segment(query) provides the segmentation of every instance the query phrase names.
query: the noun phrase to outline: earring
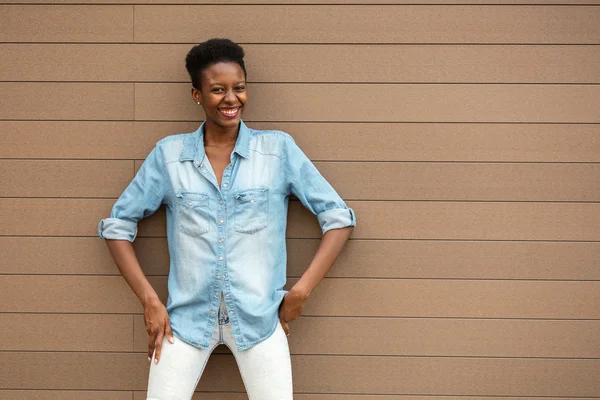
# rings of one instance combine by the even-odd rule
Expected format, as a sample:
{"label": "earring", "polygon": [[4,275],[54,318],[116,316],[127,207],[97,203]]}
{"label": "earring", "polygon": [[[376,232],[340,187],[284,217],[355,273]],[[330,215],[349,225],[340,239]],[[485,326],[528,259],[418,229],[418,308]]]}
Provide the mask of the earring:
{"label": "earring", "polygon": [[197,104],[199,105],[200,103],[198,100]]}

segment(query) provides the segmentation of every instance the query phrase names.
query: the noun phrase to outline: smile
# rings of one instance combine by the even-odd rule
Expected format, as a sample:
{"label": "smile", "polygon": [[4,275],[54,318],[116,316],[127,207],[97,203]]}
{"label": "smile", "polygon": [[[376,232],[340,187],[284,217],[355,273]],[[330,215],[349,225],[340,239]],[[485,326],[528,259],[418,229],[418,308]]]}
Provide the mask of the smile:
{"label": "smile", "polygon": [[242,107],[236,107],[232,108],[218,108],[219,112],[228,118],[234,118],[238,115],[241,108]]}

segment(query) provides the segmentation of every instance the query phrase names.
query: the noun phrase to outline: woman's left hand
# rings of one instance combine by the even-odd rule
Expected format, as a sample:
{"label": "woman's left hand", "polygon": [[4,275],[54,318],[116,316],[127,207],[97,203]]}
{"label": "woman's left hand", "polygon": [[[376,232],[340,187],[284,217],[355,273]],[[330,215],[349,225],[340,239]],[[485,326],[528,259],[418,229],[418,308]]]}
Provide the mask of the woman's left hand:
{"label": "woman's left hand", "polygon": [[289,337],[290,331],[288,322],[295,320],[299,318],[303,310],[304,303],[308,297],[304,292],[293,287],[290,291],[287,292],[283,299],[282,306],[280,307],[279,316],[282,326],[287,336]]}

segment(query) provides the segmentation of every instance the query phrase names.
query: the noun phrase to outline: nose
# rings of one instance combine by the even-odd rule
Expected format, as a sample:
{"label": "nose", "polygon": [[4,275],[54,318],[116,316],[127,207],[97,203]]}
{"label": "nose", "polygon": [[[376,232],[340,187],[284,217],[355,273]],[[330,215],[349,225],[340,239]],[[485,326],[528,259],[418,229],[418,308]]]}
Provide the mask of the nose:
{"label": "nose", "polygon": [[225,94],[224,99],[227,102],[236,102],[237,97],[233,89],[229,89],[231,90],[227,90]]}

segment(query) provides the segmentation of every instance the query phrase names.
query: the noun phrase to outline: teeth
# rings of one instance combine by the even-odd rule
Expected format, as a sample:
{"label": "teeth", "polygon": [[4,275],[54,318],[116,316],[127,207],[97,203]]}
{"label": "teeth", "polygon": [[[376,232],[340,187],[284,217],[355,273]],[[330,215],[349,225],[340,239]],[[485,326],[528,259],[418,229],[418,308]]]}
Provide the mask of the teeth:
{"label": "teeth", "polygon": [[231,110],[221,110],[222,113],[232,115],[236,113],[240,109],[235,109]]}

